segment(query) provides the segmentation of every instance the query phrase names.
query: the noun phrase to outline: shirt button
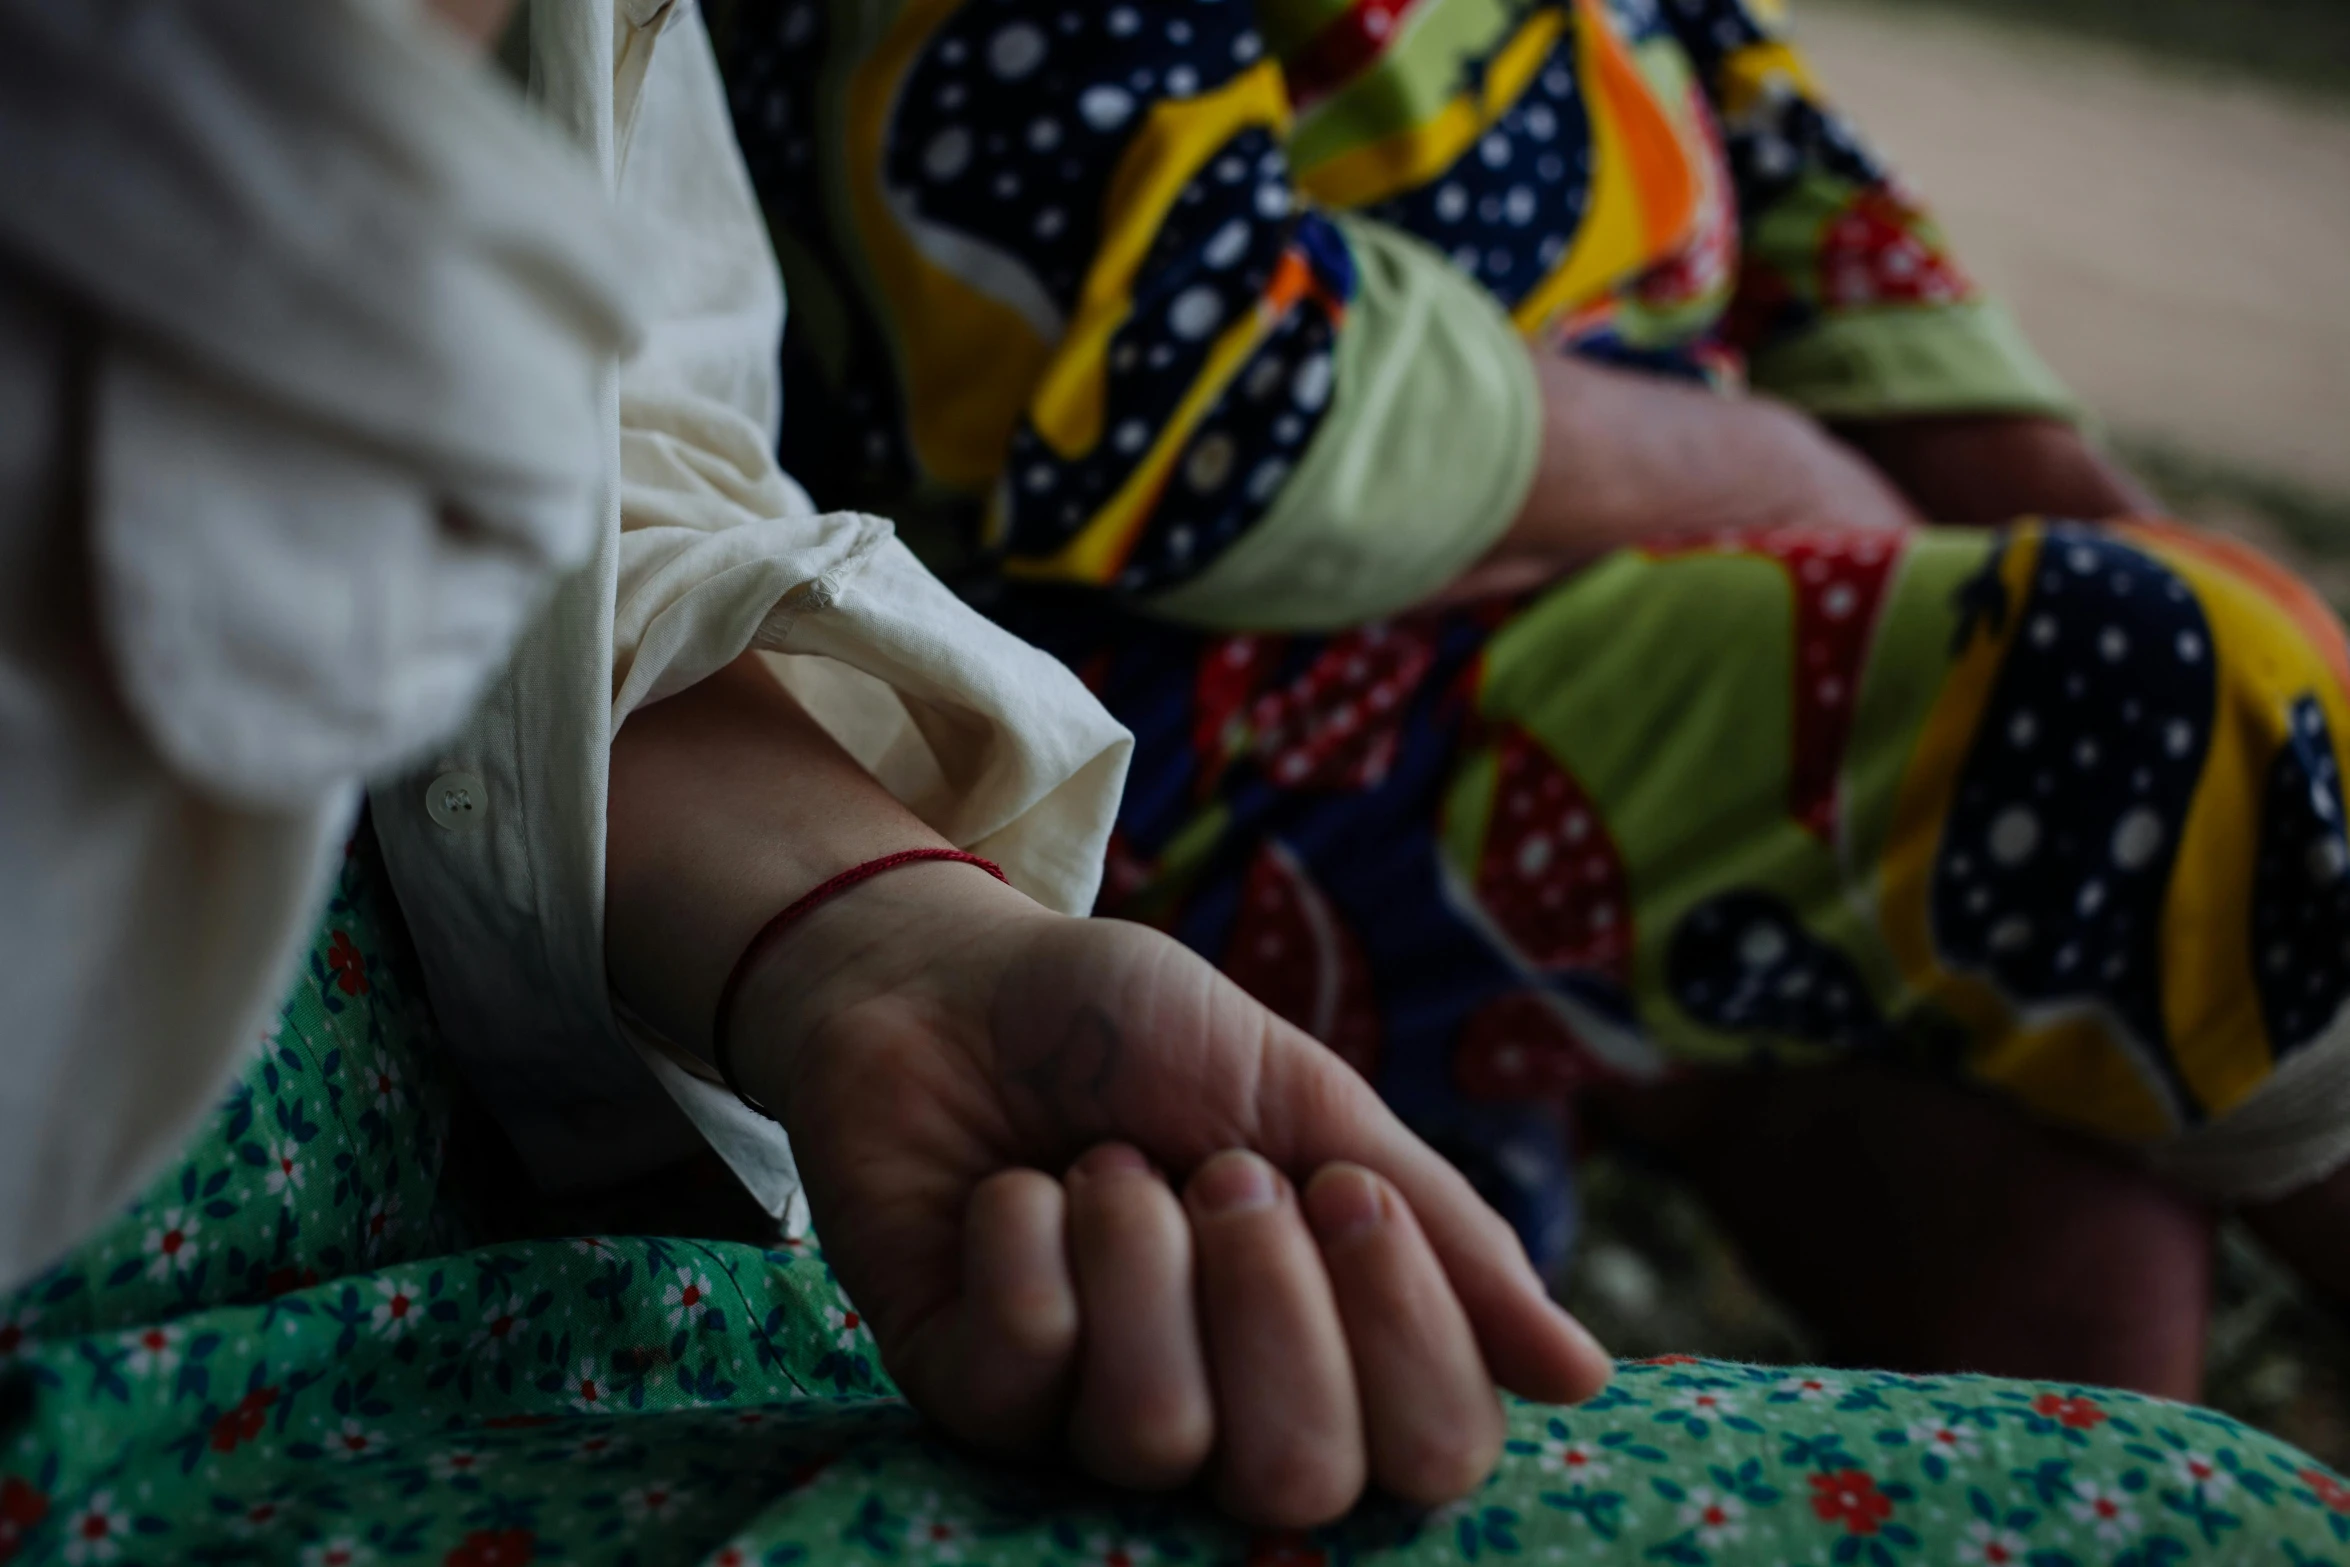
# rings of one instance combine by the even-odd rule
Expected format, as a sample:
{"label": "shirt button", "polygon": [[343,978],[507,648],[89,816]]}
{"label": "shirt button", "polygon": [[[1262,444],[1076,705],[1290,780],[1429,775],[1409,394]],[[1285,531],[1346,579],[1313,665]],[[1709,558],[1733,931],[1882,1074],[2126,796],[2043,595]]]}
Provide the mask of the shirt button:
{"label": "shirt button", "polygon": [[427,787],[425,803],[428,814],[437,825],[450,831],[463,831],[475,826],[487,810],[487,791],[482,779],[472,772],[454,771],[435,777]]}

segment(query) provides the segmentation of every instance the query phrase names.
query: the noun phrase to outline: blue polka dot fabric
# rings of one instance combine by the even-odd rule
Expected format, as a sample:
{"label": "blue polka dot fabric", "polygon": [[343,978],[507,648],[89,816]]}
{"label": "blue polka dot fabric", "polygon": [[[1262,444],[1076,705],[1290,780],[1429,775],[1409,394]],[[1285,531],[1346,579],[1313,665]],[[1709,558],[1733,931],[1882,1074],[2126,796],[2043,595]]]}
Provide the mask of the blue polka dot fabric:
{"label": "blue polka dot fabric", "polygon": [[1726,1034],[1770,1040],[1783,1039],[1856,1052],[1884,1044],[1885,1030],[1865,982],[1847,955],[1811,934],[1785,899],[1744,888],[1702,903],[1676,926],[1668,958],[1668,984],[1675,1001],[1694,1018]]}
{"label": "blue polka dot fabric", "polygon": [[2350,997],[2350,848],[2334,737],[2318,700],[2305,696],[2292,705],[2284,742],[2269,770],[2262,799],[2260,841],[2253,902],[2252,955],[2263,1020],[2275,1055],[2280,1059],[2310,1044],[2339,1016]]}
{"label": "blue polka dot fabric", "polygon": [[1526,91],[1440,177],[1364,211],[1427,239],[1505,306],[1514,307],[1563,262],[1580,229],[1590,197],[1593,163],[1592,129],[1575,68],[1577,34],[1568,27]]}
{"label": "blue polka dot fabric", "polygon": [[2211,738],[2216,687],[2210,632],[2202,608],[2184,581],[2150,554],[2091,528],[2059,525],[2046,534],[2002,669],[1956,788],[1933,872],[1931,904],[1935,941],[1947,963],[1987,975],[2024,1012],[2068,1005],[2103,1008],[2188,1114],[2193,1100],[2176,1081],[2163,1014],[2159,951],[2165,893]]}

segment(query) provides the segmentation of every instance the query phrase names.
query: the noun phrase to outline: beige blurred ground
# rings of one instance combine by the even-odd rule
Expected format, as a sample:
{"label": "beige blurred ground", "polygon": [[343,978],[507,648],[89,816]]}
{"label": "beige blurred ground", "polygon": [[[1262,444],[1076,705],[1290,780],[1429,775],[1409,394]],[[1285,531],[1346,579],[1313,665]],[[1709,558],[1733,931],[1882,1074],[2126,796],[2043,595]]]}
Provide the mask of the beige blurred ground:
{"label": "beige blurred ground", "polygon": [[2340,497],[2350,497],[2350,106],[2282,96],[2271,88],[2203,79],[2062,37],[1919,11],[1812,0],[1796,12],[1803,40],[1833,96],[1934,202],[1971,269],[2014,307],[2045,354],[2115,431]]}

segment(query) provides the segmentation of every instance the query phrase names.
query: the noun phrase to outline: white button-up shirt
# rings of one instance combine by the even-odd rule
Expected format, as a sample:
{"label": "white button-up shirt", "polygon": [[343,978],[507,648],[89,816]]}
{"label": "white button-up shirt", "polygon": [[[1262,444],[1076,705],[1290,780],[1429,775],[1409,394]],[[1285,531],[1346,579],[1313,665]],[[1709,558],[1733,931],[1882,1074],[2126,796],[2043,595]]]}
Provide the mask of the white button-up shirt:
{"label": "white button-up shirt", "polygon": [[698,15],[648,0],[533,0],[529,106],[394,0],[71,6],[0,0],[0,399],[0,1288],[39,1266],[130,1196],[189,1132],[272,1016],[367,776],[377,827],[449,1041],[541,1180],[559,1188],[627,1177],[709,1139],[777,1214],[797,1193],[783,1136],[631,1029],[614,1010],[602,956],[604,794],[610,737],[626,715],[760,647],[820,721],[942,836],[997,860],[1024,891],[1071,913],[1089,904],[1131,741],[1062,667],[962,607],[870,516],[818,514],[773,463],[782,292]]}

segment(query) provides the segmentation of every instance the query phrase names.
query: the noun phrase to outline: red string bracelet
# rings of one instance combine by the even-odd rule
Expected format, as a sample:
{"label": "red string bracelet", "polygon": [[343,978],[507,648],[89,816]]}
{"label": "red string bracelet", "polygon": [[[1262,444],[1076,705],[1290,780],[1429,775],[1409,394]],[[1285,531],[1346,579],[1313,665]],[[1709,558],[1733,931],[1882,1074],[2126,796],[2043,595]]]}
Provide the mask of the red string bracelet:
{"label": "red string bracelet", "polygon": [[829,900],[885,872],[912,863],[935,861],[969,864],[981,868],[1000,881],[1008,881],[1000,867],[981,857],[951,848],[915,848],[884,855],[849,868],[815,887],[768,920],[745,946],[719,992],[714,1016],[713,1061],[722,1080],[749,1109],[775,1120],[770,1110],[744,1091],[732,1065],[728,1022],[737,993],[758,959],[799,921]]}

